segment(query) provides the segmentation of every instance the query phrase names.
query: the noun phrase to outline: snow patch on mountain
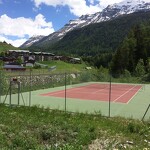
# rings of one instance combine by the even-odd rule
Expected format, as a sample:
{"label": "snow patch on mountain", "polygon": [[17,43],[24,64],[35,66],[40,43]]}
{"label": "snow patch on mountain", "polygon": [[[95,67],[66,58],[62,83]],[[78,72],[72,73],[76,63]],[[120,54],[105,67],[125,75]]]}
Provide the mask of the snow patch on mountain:
{"label": "snow patch on mountain", "polygon": [[38,35],[33,35],[32,37],[27,40],[24,44],[20,46],[22,48],[27,47],[25,48],[29,47],[34,43],[38,42],[39,41],[44,37],[46,36]]}

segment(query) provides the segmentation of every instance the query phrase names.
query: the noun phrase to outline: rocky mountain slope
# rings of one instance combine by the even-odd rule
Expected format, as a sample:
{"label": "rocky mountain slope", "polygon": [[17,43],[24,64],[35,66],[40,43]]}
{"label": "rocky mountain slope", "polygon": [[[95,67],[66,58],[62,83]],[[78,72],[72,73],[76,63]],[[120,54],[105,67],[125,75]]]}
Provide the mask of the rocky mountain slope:
{"label": "rocky mountain slope", "polygon": [[50,45],[51,44],[56,42],[63,38],[68,32],[73,30],[76,29],[81,28],[88,25],[95,23],[103,22],[106,21],[111,20],[120,16],[125,15],[136,12],[142,11],[146,11],[150,10],[150,2],[148,2],[137,0],[126,0],[120,3],[107,6],[107,7],[100,12],[94,13],[96,14],[84,15],[79,18],[75,20],[70,20],[68,24],[67,24],[59,30],[47,36],[43,37],[42,36],[32,37],[21,46],[21,48],[26,48],[33,45],[38,47],[38,46],[40,47],[46,44]]}

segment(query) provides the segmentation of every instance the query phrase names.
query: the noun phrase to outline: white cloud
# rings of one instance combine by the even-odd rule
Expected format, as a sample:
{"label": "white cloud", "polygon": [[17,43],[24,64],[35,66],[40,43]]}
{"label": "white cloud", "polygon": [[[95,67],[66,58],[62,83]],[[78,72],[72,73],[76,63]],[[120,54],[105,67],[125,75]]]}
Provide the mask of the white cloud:
{"label": "white cloud", "polygon": [[[34,35],[45,35],[45,36],[50,34],[50,33],[54,32],[54,30],[51,22],[46,22],[46,21],[43,15],[39,14],[35,17],[35,19],[21,17],[17,18],[10,18],[5,14],[1,16],[0,17],[0,40],[1,42],[3,38],[5,38],[7,39],[4,40],[8,41],[15,46],[19,46],[18,45],[26,40],[25,37],[26,36],[30,37]],[[20,38],[17,40],[13,40],[15,41],[10,40],[5,37],[7,37],[8,36],[14,36]]]}
{"label": "white cloud", "polygon": [[[123,1],[124,0],[31,0],[34,1],[36,7],[38,7],[43,4],[50,6],[51,6],[55,7],[59,5],[64,6],[68,6],[70,10],[70,12],[77,16],[85,15],[86,14],[90,14],[101,11],[101,10],[109,5],[116,3],[119,3]],[[87,1],[91,4],[89,5],[87,5],[86,1]],[[145,0],[145,2],[150,2],[150,0]]]}
{"label": "white cloud", "polygon": [[[108,7],[107,6],[115,3],[119,3],[123,1],[134,1],[134,0],[102,0],[98,0],[100,1],[100,5],[104,7]],[[150,2],[150,0],[144,0],[146,2]],[[141,1],[143,0],[135,0],[140,2]]]}
{"label": "white cloud", "polygon": [[16,18],[11,18],[9,17],[5,14],[0,17],[0,34],[9,35],[13,36],[24,37],[26,35],[30,36],[37,35],[47,35],[53,32],[54,32],[54,30],[51,22],[46,22],[44,16],[40,14],[37,15],[34,20],[27,18],[22,17]]}
{"label": "white cloud", "polygon": [[0,41],[3,42],[3,41],[7,42],[7,43],[12,45],[16,47],[18,47],[27,41],[29,39],[24,38],[21,38],[14,40],[8,38],[0,35]]}
{"label": "white cloud", "polygon": [[87,0],[91,3],[89,4],[94,4],[94,0]]}
{"label": "white cloud", "polygon": [[29,39],[22,38],[21,39],[13,40],[7,39],[6,41],[7,43],[11,43],[13,46],[18,47],[20,46],[28,40]]}
{"label": "white cloud", "polygon": [[143,0],[146,2],[150,2],[150,0]]}
{"label": "white cloud", "polygon": [[77,16],[79,16],[87,14],[93,14],[93,13],[101,11],[101,9],[99,5],[98,4],[96,5],[91,5],[91,4],[88,6],[87,6],[85,1],[83,0],[74,0],[74,4],[73,2],[70,2],[69,6],[70,10],[70,12]]}
{"label": "white cloud", "polygon": [[124,0],[100,0],[100,5],[103,7],[107,7],[107,6],[115,3],[119,3]]}
{"label": "white cloud", "polygon": [[63,6],[68,6],[70,10],[70,12],[77,16],[80,16],[86,14],[91,14],[97,12],[101,10],[101,6],[98,4],[94,5],[94,1],[96,1],[96,2],[100,0],[92,0],[88,1],[90,2],[90,5],[87,5],[86,0],[33,0],[35,4],[36,7],[38,7],[42,4],[45,4],[46,5],[55,7],[60,5]]}

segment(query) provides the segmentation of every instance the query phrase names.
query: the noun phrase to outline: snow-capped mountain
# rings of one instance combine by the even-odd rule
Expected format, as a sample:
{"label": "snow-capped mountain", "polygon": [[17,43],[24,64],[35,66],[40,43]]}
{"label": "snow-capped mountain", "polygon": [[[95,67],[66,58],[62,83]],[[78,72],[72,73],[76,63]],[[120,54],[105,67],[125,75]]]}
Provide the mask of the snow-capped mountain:
{"label": "snow-capped mountain", "polygon": [[119,3],[111,5],[109,5],[104,9],[100,12],[94,13],[96,14],[84,15],[75,20],[70,20],[69,23],[59,30],[51,34],[46,37],[41,37],[40,39],[38,35],[37,39],[36,41],[36,37],[32,38],[31,38],[25,43],[20,47],[28,47],[32,45],[32,44],[37,45],[42,45],[46,43],[50,43],[49,44],[57,41],[63,38],[68,32],[78,28],[81,28],[88,25],[93,23],[97,23],[110,20],[120,16],[140,11],[149,11],[150,9],[150,2],[146,2],[143,0],[126,0]]}
{"label": "snow-capped mountain", "polygon": [[34,43],[38,42],[39,41],[44,37],[46,37],[41,35],[37,36],[35,35],[33,36],[26,41],[25,43],[20,46],[21,48],[24,47],[29,47]]}

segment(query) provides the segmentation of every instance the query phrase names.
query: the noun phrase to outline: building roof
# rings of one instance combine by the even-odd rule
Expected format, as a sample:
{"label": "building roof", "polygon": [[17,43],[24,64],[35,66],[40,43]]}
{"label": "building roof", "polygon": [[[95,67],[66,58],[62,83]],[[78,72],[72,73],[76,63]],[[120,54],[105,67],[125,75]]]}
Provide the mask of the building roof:
{"label": "building roof", "polygon": [[35,65],[38,65],[42,67],[48,67],[48,65],[43,64],[35,62]]}
{"label": "building roof", "polygon": [[25,67],[18,65],[4,65],[3,68],[6,69],[25,69]]}
{"label": "building roof", "polygon": [[31,54],[42,55],[49,55],[54,56],[55,54],[47,52],[30,52]]}
{"label": "building roof", "polygon": [[29,53],[29,50],[7,50],[10,52],[20,52]]}
{"label": "building roof", "polygon": [[28,53],[38,55],[49,55],[54,56],[55,54],[47,52],[31,52],[28,50],[7,50],[10,52],[15,52],[24,53]]}
{"label": "building roof", "polygon": [[80,61],[82,59],[78,58],[73,58],[70,60]]}

